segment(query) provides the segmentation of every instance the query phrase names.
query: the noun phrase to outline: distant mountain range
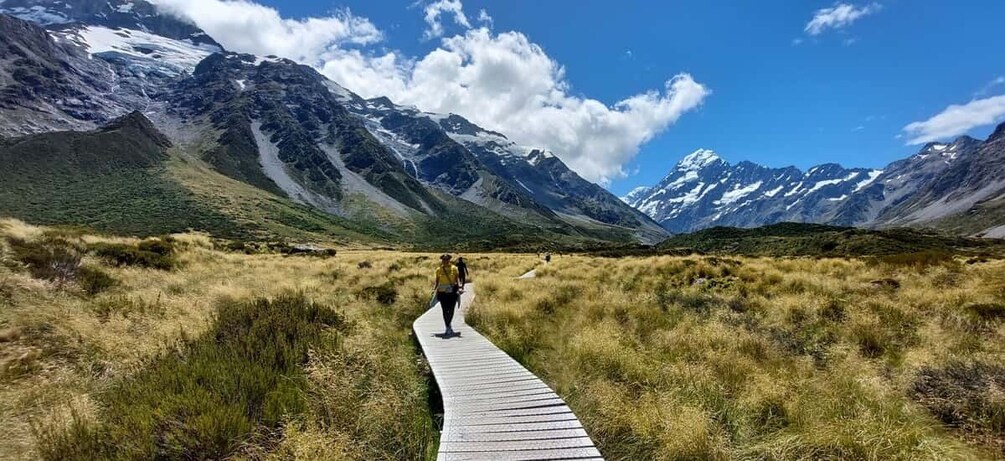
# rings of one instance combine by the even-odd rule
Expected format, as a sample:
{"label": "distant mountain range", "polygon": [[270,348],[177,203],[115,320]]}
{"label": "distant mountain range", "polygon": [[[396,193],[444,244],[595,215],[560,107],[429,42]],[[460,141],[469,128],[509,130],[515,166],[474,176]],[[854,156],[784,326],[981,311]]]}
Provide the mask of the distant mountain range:
{"label": "distant mountain range", "polygon": [[710,150],[698,150],[682,159],[661,182],[652,187],[640,187],[621,199],[648,215],[673,233],[689,232],[716,226],[755,227],[781,222],[800,222],[878,228],[903,226],[932,227],[960,234],[1005,237],[1005,127],[1003,123],[985,142],[964,136],[949,143],[930,143],[913,156],[893,163],[881,170],[842,167],[836,164],[826,164],[813,167],[804,172],[793,167],[770,168],[748,162],[731,165]]}
{"label": "distant mountain range", "polygon": [[[601,187],[582,179],[553,154],[543,149],[517,145],[504,135],[484,129],[455,114],[433,114],[395,104],[386,98],[364,99],[313,70],[285,59],[230,53],[197,27],[161,13],[147,1],[0,0],[0,85],[0,133],[6,146],[18,145],[32,136],[48,136],[45,142],[59,144],[76,132],[94,132],[109,123],[143,124],[136,117],[148,119],[171,145],[146,168],[157,168],[159,177],[197,196],[199,205],[231,223],[219,229],[265,237],[280,228],[286,233],[297,227],[286,219],[293,210],[313,209],[310,228],[315,236],[347,229],[404,242],[465,242],[479,246],[548,244],[588,245],[606,242],[659,242],[669,232]],[[0,213],[59,225],[75,212],[59,209],[59,196],[33,206],[0,202]],[[39,177],[39,181],[76,181],[57,159],[46,158],[46,168],[61,172],[59,177]],[[90,152],[73,151],[91,163],[116,162],[103,156],[101,145],[90,145]],[[102,221],[106,210],[96,209],[87,224],[114,232],[115,225]],[[20,168],[34,170],[30,153]],[[143,232],[167,231],[152,226]],[[184,224],[171,219],[173,229]]]}

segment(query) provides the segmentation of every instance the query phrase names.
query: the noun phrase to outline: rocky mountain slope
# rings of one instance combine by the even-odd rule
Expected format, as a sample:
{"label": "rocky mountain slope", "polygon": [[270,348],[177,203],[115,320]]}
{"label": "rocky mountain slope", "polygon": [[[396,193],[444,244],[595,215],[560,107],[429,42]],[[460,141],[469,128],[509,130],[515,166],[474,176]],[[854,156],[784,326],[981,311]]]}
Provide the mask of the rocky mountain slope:
{"label": "rocky mountain slope", "polygon": [[636,189],[621,199],[644,212],[673,232],[688,232],[715,226],[754,227],[781,222],[803,222],[865,227],[928,226],[965,234],[1005,235],[1005,205],[1005,125],[1001,125],[986,142],[963,136],[950,143],[930,143],[914,156],[893,163],[882,170],[848,169],[835,164],[820,165],[803,172],[795,168],[768,168],[748,162],[731,165],[709,150],[699,150],[687,156],[656,186]]}
{"label": "rocky mountain slope", "polygon": [[516,145],[502,135],[483,130],[457,115],[425,114],[382,98],[366,101],[311,69],[283,59],[229,53],[194,26],[157,12],[156,8],[142,0],[83,1],[7,0],[0,3],[0,23],[0,60],[6,64],[0,71],[0,136],[11,137],[62,130],[90,130],[132,111],[140,110],[174,142],[174,151],[229,178],[265,192],[403,239],[422,239],[431,234],[490,242],[503,236],[509,240],[530,236],[539,241],[634,241],[655,242],[667,236],[665,230],[600,187],[581,179],[552,154]]}

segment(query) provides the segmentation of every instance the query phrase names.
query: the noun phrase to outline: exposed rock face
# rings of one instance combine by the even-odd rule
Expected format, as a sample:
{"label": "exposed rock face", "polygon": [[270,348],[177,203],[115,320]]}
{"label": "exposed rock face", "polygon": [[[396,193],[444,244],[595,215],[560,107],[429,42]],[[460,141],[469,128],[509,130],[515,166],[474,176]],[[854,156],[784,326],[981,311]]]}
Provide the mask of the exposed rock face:
{"label": "exposed rock face", "polygon": [[743,227],[752,227],[788,221],[871,227],[934,225],[962,233],[990,231],[1005,223],[1005,218],[1000,211],[1005,200],[1005,125],[1001,125],[986,142],[963,136],[950,143],[930,143],[914,156],[893,163],[882,170],[847,169],[835,164],[820,165],[803,172],[795,168],[767,168],[748,162],[731,165],[710,151],[700,150],[688,155],[656,186],[636,189],[622,199],[651,216],[671,231],[686,232],[719,225]]}

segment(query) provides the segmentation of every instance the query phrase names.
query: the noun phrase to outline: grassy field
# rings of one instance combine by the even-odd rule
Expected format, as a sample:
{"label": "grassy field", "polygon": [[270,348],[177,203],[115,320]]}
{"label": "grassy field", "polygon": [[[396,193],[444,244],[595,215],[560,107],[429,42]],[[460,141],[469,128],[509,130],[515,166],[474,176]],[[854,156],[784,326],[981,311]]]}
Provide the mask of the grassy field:
{"label": "grassy field", "polygon": [[[514,279],[539,264],[534,254],[467,254],[479,290],[471,321],[497,344],[534,371],[566,398],[608,459],[1002,459],[1005,434],[1005,260],[918,254],[861,259],[559,256],[532,280]],[[326,258],[226,251],[227,246],[197,233],[142,240],[85,235],[0,220],[0,426],[0,459],[433,459],[438,438],[430,374],[410,335],[411,322],[427,307],[434,254],[354,250]]]}
{"label": "grassy field", "polygon": [[913,255],[872,260],[691,257],[607,258],[559,257],[530,280],[495,279],[482,281],[470,322],[500,347],[527,366],[564,396],[608,459],[1003,459],[1005,450],[1005,261],[958,258],[934,259]]}
{"label": "grassy field", "polygon": [[[0,424],[6,429],[0,440],[0,459],[147,459],[157,456],[170,458],[373,459],[429,459],[434,456],[438,437],[428,401],[428,372],[410,335],[411,322],[428,306],[430,275],[435,255],[369,251],[343,251],[333,258],[234,253],[217,250],[205,235],[183,235],[172,238],[172,252],[136,240],[74,235],[8,220],[0,222]],[[506,274],[531,266],[532,256],[493,257],[494,266]]]}

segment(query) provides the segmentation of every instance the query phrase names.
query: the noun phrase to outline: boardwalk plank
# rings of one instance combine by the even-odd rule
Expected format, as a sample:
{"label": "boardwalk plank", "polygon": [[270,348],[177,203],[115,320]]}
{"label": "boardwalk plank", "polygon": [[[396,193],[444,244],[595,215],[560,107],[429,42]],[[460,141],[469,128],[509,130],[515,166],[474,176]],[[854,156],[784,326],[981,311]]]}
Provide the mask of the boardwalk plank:
{"label": "boardwalk plank", "polygon": [[[442,336],[443,326],[439,306],[435,305],[414,322],[413,329],[430,366],[442,396],[445,414],[438,461],[475,460],[482,461],[509,460],[603,459],[580,422],[565,403],[550,387],[464,322],[465,314],[474,297],[474,284],[468,284],[454,319],[455,335],[448,337]],[[533,278],[533,272],[523,278]]]}

